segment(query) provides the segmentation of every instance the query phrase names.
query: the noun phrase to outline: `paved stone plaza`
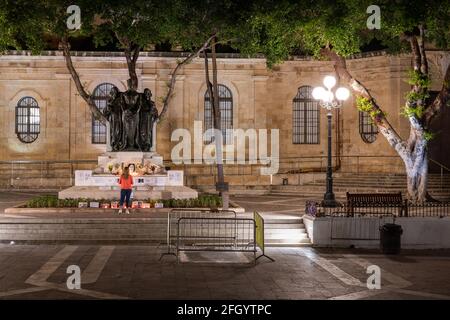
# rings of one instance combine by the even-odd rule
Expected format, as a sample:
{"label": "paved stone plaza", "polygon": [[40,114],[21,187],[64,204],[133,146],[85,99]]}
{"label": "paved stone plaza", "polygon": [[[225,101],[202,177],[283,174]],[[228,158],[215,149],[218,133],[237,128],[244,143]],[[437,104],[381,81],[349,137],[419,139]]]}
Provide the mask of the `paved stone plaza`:
{"label": "paved stone plaza", "polygon": [[[159,260],[166,247],[134,245],[20,245],[0,244],[0,299],[7,299],[450,299],[450,284],[448,273],[450,266],[450,250],[418,251],[404,251],[398,256],[385,256],[376,251],[349,249],[317,249],[309,247],[291,248],[268,248],[266,253],[277,261],[273,262],[262,258],[254,266],[251,254],[218,255],[213,253],[183,255],[179,264],[173,256],[166,256]],[[272,215],[292,214],[302,207],[295,197],[246,196],[233,198],[249,211],[256,210]],[[5,208],[22,202],[36,194],[27,192],[3,192],[0,196],[0,215]],[[366,284],[368,276],[366,272],[369,265],[378,265],[381,269],[381,290],[368,290]],[[81,271],[81,289],[69,290],[66,284],[68,276],[67,269],[69,265],[77,265]],[[218,259],[227,263],[216,263]]]}
{"label": "paved stone plaza", "polygon": [[[5,299],[175,299],[450,299],[450,283],[447,278],[450,265],[450,252],[425,252],[405,253],[394,258],[368,252],[315,250],[311,248],[270,248],[267,253],[277,261],[273,262],[261,259],[256,266],[231,257],[236,263],[196,263],[196,259],[176,264],[174,257],[168,256],[158,261],[163,248],[144,246],[90,246],[38,245],[0,245],[0,298]],[[382,270],[381,290],[367,290],[366,265],[378,265]],[[69,265],[78,265],[82,271],[80,289],[69,290],[66,285],[68,275],[66,271]]]}

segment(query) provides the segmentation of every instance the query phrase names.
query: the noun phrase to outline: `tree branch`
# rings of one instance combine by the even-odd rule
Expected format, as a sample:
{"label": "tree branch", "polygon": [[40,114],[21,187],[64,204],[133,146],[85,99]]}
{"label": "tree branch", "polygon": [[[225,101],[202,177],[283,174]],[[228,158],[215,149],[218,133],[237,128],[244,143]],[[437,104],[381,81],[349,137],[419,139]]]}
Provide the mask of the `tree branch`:
{"label": "tree branch", "polygon": [[194,58],[199,56],[201,52],[205,50],[205,49],[213,38],[215,36],[211,36],[211,37],[207,39],[203,45],[196,51],[192,53],[183,60],[184,61],[179,62],[174,70],[171,75],[171,81],[170,79],[169,89],[164,99],[163,100],[163,108],[159,116],[158,115],[158,120],[159,122],[163,118],[166,113],[168,109],[169,103],[173,95],[173,93],[175,86],[176,80],[176,76],[183,66],[190,63]]}
{"label": "tree branch", "polygon": [[204,56],[205,76],[205,80],[207,88],[207,90],[213,115],[213,127],[215,127],[215,116],[214,118],[215,113],[214,100],[213,86],[210,80],[209,75],[209,71],[208,56],[205,48],[204,52]]}
{"label": "tree branch", "polygon": [[[215,44],[216,46],[220,44],[225,44],[229,42],[231,42],[235,40],[237,40],[237,38],[232,38],[230,39],[218,41]],[[211,49],[212,47],[213,46],[208,46],[204,49]]]}
{"label": "tree branch", "polygon": [[450,65],[448,65],[445,74],[442,87],[438,95],[433,102],[430,107],[427,108],[423,116],[424,122],[427,127],[428,127],[433,119],[444,107],[449,105],[450,101]]}
{"label": "tree branch", "polygon": [[384,113],[378,105],[373,97],[364,85],[363,85],[350,74],[347,68],[345,59],[333,51],[327,48],[321,49],[321,54],[331,59],[334,63],[334,67],[336,72],[339,76],[342,79],[350,86],[351,90],[359,96],[369,100],[373,108],[377,113],[377,116],[373,117],[374,124],[378,127],[380,131],[385,137],[389,143],[399,154],[403,159],[406,154],[406,146],[404,142],[386,118]]}
{"label": "tree branch", "polygon": [[413,64],[414,70],[419,71],[421,71],[421,54],[418,41],[417,40],[416,36],[413,36],[409,37],[409,39],[410,44],[412,53],[413,53]]}
{"label": "tree branch", "polygon": [[66,37],[63,37],[60,42],[60,47],[62,48],[67,68],[74,82],[78,92],[81,97],[85,100],[89,107],[95,119],[98,120],[104,124],[106,124],[107,120],[98,108],[90,95],[86,92],[82,83],[81,82],[78,74],[74,67],[70,52],[70,45]]}
{"label": "tree branch", "polygon": [[136,44],[131,43],[127,40],[125,40],[125,46],[126,44],[124,51],[127,63],[128,70],[131,82],[130,89],[137,90],[138,84],[138,78],[136,72],[136,66],[137,60],[139,56],[140,50],[140,46]]}
{"label": "tree branch", "polygon": [[[423,25],[419,25],[420,37],[413,35],[407,38],[410,43],[414,70],[419,76],[428,77],[428,65],[424,43],[425,31]],[[421,116],[417,113],[409,112],[407,117],[410,123],[410,135],[407,142],[408,148],[412,155],[415,151],[416,153],[417,142],[424,139],[425,128],[424,127],[423,116]],[[406,107],[408,110],[412,110],[420,108],[425,111],[426,105],[426,95],[428,92],[428,88],[418,82],[413,84],[410,95],[406,101]]]}
{"label": "tree branch", "polygon": [[421,62],[421,69],[422,74],[424,74],[428,75],[428,63],[426,55],[425,46],[425,30],[423,24],[419,25],[420,35],[418,42],[420,52]]}

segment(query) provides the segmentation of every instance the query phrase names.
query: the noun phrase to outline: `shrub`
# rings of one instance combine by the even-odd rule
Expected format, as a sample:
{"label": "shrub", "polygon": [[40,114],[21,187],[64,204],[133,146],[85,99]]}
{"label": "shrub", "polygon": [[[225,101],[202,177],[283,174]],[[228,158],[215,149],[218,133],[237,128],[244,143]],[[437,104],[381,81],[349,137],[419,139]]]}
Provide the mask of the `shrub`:
{"label": "shrub", "polygon": [[[165,208],[217,208],[222,206],[222,199],[218,195],[204,194],[197,198],[185,199],[169,199],[159,200],[149,199],[147,200],[153,208],[156,202],[162,202]],[[78,207],[78,202],[87,202],[96,201],[101,203],[104,202],[111,202],[107,199],[95,200],[88,198],[60,199],[55,195],[43,195],[30,199],[24,206],[28,208],[73,208]]]}

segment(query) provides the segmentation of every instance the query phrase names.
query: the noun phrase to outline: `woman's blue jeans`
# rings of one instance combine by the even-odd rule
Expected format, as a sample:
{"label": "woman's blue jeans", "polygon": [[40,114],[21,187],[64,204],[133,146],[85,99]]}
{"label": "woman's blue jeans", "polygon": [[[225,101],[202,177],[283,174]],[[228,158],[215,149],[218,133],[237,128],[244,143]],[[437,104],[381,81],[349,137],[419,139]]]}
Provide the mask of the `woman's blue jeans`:
{"label": "woman's blue jeans", "polygon": [[121,189],[120,196],[120,207],[122,207],[124,203],[125,199],[126,201],[126,207],[129,208],[131,207],[131,203],[130,200],[132,189]]}

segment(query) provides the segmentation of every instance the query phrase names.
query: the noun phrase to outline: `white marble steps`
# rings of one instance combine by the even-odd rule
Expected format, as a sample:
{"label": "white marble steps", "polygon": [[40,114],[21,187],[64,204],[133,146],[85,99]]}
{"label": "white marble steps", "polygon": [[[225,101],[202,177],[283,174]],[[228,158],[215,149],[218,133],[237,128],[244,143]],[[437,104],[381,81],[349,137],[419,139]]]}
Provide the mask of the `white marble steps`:
{"label": "white marble steps", "polygon": [[[356,175],[342,174],[338,174],[334,177],[333,188],[338,200],[344,200],[346,192],[376,193],[395,192],[403,192],[406,196],[406,175],[399,175],[362,174]],[[280,185],[272,186],[271,195],[294,195],[306,199],[321,199],[325,190],[325,180],[320,179],[303,185]],[[436,198],[442,200],[450,200],[450,175],[445,175],[441,178],[439,174],[429,174],[428,189],[431,195]]]}
{"label": "white marble steps", "polygon": [[[167,222],[166,218],[112,218],[104,219],[84,218],[60,219],[18,218],[0,218],[0,242],[7,243],[13,241],[17,243],[112,243],[119,244],[126,243],[134,244],[149,243],[158,244],[165,243]],[[302,219],[272,219],[265,220],[265,230],[266,246],[297,246],[310,244]]]}
{"label": "white marble steps", "polygon": [[299,246],[307,246],[311,245],[311,243],[302,220],[301,218],[296,219],[288,218],[285,219],[281,218],[277,219],[271,218],[269,219],[265,219],[265,245],[269,247],[290,246],[288,247]]}

